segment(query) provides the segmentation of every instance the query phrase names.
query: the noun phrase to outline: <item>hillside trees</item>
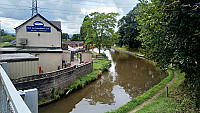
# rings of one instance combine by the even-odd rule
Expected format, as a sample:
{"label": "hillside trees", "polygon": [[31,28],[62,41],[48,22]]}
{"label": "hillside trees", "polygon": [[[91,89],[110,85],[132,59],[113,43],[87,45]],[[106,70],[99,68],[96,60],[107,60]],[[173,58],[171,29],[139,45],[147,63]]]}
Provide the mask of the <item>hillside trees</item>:
{"label": "hillside trees", "polygon": [[138,8],[139,4],[137,6],[133,8],[134,9],[130,11],[127,15],[122,17],[118,22],[119,31],[118,29],[118,31],[120,35],[118,43],[118,46],[122,47],[124,45],[128,45],[129,48],[137,48],[141,46],[141,42],[137,40],[137,38],[139,35],[139,30],[137,30],[137,26],[138,26],[137,22],[134,20],[136,16],[135,13],[134,15],[136,9]]}
{"label": "hillside trees", "polygon": [[2,28],[1,33],[1,39],[2,37],[1,42],[5,43],[3,42],[9,42],[15,39],[15,36],[12,34],[10,34],[6,33]]}
{"label": "hillside trees", "polygon": [[67,41],[68,38],[69,40],[69,36],[68,33],[62,33],[62,40]]}
{"label": "hillside trees", "polygon": [[80,34],[73,34],[72,38],[71,36],[71,41],[81,41],[79,40],[80,38]]}
{"label": "hillside trees", "polygon": [[98,48],[100,53],[101,46],[103,47],[110,48],[111,46],[114,42],[115,38],[119,37],[118,36],[117,33],[114,32],[115,24],[117,22],[115,17],[120,14],[116,13],[107,13],[109,14],[95,12],[93,13],[91,13],[87,19],[88,20],[83,23],[83,26],[86,28],[87,34],[85,38],[85,44],[87,45],[91,44],[95,44]]}
{"label": "hillside trees", "polygon": [[176,0],[178,1],[170,0],[152,0],[150,4],[145,0],[140,0],[142,6],[137,10],[136,15],[137,15],[136,20],[139,24],[140,36],[138,38],[146,49],[146,55],[147,57],[156,61],[160,67],[165,68],[171,63],[178,66],[186,75],[185,77],[188,84],[194,90],[192,93],[192,97],[198,107],[200,102],[200,43],[200,12],[200,4],[198,0]]}

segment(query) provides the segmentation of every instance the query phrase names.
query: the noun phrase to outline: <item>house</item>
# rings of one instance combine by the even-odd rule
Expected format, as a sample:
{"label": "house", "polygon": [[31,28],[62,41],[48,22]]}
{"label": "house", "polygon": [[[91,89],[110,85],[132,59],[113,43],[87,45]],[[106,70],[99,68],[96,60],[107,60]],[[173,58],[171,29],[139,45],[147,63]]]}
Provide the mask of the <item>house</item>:
{"label": "house", "polygon": [[21,48],[57,48],[61,48],[61,37],[62,33],[61,26],[61,22],[59,21],[49,21],[39,14],[39,13],[34,16],[19,26],[15,28],[16,34],[16,47]]}
{"label": "house", "polygon": [[16,34],[16,47],[12,48],[2,48],[2,53],[6,54],[11,53],[28,53],[35,56],[39,58],[39,65],[45,74],[45,72],[50,72],[54,71],[58,69],[58,66],[62,67],[62,62],[63,52],[61,46],[61,37],[62,33],[61,26],[61,22],[59,21],[49,21],[41,15],[38,13],[17,27],[15,28]]}

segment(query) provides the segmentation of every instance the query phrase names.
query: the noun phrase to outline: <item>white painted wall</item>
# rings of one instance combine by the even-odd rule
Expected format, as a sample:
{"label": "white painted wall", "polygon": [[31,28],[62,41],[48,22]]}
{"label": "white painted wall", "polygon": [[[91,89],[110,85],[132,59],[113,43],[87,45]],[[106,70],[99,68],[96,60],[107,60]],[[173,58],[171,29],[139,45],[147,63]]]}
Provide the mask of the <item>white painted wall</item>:
{"label": "white painted wall", "polygon": [[92,54],[90,53],[81,53],[82,55],[82,61],[85,62],[92,62]]}
{"label": "white painted wall", "polygon": [[60,66],[62,67],[62,53],[30,53],[33,55],[39,57],[39,66],[41,66],[44,73],[49,72],[56,71],[59,65]]}
{"label": "white painted wall", "polygon": [[71,60],[71,51],[63,50],[63,54],[62,59],[65,61],[70,62]]}
{"label": "white painted wall", "polygon": [[[18,41],[19,38],[27,38],[28,40],[28,44],[24,46],[37,47],[61,47],[61,32],[56,30],[55,28],[38,16],[36,17],[30,21],[25,25],[18,29],[18,31],[16,31],[16,46],[23,46],[19,44]],[[33,26],[33,23],[36,21],[40,21],[44,23],[44,26],[49,27],[51,27],[51,32],[31,32],[27,32],[26,30],[26,26]],[[38,37],[38,33],[41,35],[39,36]]]}
{"label": "white painted wall", "polygon": [[39,67],[38,69],[39,65],[39,61],[22,61],[20,62],[9,62],[8,65],[8,75],[10,79],[18,79],[16,78],[27,76],[39,74]]}

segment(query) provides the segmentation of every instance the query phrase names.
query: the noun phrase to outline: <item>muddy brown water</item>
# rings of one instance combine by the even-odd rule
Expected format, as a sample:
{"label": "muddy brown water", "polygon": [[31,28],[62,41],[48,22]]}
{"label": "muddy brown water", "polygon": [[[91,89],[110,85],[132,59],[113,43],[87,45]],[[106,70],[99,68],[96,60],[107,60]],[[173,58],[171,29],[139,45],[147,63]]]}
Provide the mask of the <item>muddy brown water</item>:
{"label": "muddy brown water", "polygon": [[141,59],[131,55],[113,50],[106,50],[104,52],[112,62],[111,61],[112,66],[109,68],[109,72],[103,73],[102,77],[94,82],[88,85],[84,88],[73,93],[64,98],[53,103],[39,108],[39,113],[69,113],[67,112],[76,113],[101,113],[112,110],[116,109],[130,101],[134,98],[142,94],[155,85],[159,83],[162,79],[166,77],[167,75],[157,68],[151,63],[145,59]]}

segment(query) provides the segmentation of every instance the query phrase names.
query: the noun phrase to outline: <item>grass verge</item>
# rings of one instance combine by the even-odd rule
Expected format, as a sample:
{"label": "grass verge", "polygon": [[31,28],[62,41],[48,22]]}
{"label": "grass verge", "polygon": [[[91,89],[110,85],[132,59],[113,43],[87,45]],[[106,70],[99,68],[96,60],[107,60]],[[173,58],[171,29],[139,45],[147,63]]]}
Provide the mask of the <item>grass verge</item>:
{"label": "grass verge", "polygon": [[131,100],[131,101],[117,109],[112,111],[106,113],[125,113],[134,109],[138,106],[152,97],[162,89],[166,86],[166,84],[172,80],[174,76],[174,74],[171,66],[168,67],[169,76],[164,79],[157,85],[152,88],[143,94]]}
{"label": "grass verge", "polygon": [[166,91],[164,92],[160,95],[152,102],[147,105],[143,108],[141,110],[137,111],[137,113],[152,112],[160,113],[167,112],[171,113],[178,112],[183,113],[181,112],[186,112],[190,113],[200,112],[197,108],[194,108],[193,103],[189,98],[191,98],[191,96],[186,93],[191,90],[187,89],[187,83],[186,85],[184,81],[185,79],[185,75],[184,73],[180,73],[180,71],[177,67],[176,70],[176,71],[178,75],[176,79],[170,87],[169,90],[169,95],[170,96],[166,97]]}

